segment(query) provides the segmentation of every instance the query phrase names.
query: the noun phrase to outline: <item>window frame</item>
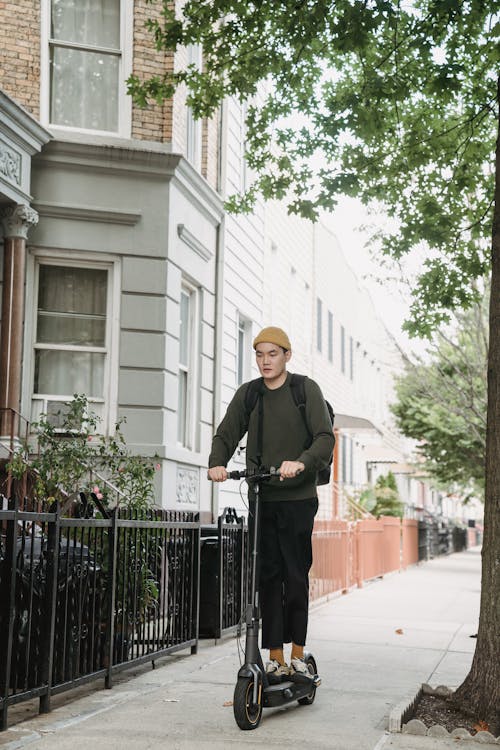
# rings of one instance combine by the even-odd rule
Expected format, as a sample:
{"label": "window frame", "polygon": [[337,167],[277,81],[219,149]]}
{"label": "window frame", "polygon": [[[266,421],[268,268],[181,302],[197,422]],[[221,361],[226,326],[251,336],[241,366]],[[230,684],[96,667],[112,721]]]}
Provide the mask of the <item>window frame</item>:
{"label": "window frame", "polygon": [[345,375],[346,369],[346,333],[345,328],[342,324],[340,327],[340,365],[341,373]]}
{"label": "window frame", "polygon": [[[189,162],[197,171],[201,171],[202,166],[203,146],[203,123],[202,119],[195,119],[191,107],[186,105],[186,158]],[[202,66],[202,50],[200,44],[191,44],[186,47],[187,61],[187,65],[195,65],[200,71]]]}
{"label": "window frame", "polygon": [[[56,133],[63,132],[85,133],[100,136],[130,138],[132,125],[132,99],[127,93],[126,80],[132,72],[133,26],[133,4],[125,0],[120,0],[120,50],[113,53],[121,59],[118,68],[118,125],[117,130],[108,131],[74,126],[66,126],[50,122],[50,105],[51,101],[50,78],[50,52],[53,42],[50,36],[52,0],[41,0],[40,13],[40,30],[41,38],[40,61],[40,123]],[[96,46],[95,48],[77,43],[58,43],[57,46],[86,51],[111,53],[107,48]]]}
{"label": "window frame", "polygon": [[316,307],[316,343],[318,352],[322,352],[323,345],[322,336],[322,332],[323,304],[321,298],[317,296]]}
{"label": "window frame", "polygon": [[240,103],[240,141],[239,168],[240,192],[243,193],[247,191],[249,184],[248,166],[246,157],[247,135],[247,125],[246,123],[248,111],[248,101],[246,100]]}
{"label": "window frame", "polygon": [[334,337],[333,333],[334,323],[333,313],[328,309],[327,326],[327,342],[328,360],[333,363],[333,357]]}
{"label": "window frame", "polygon": [[[197,440],[196,421],[199,408],[197,395],[198,391],[198,364],[200,348],[199,344],[200,338],[199,332],[200,300],[199,288],[194,284],[183,278],[181,284],[179,300],[179,345],[178,378],[177,419],[177,433],[176,437],[177,443],[181,448],[193,451],[197,450]],[[181,364],[181,301],[183,293],[189,299],[188,318],[187,365]],[[185,380],[186,407],[183,416],[181,412],[181,383]]]}
{"label": "window frame", "polygon": [[[104,270],[108,272],[105,335],[105,347],[85,347],[85,351],[104,349],[103,397],[92,397],[87,395],[89,403],[101,419],[99,430],[108,435],[116,423],[117,414],[119,362],[120,300],[120,281],[121,275],[120,260],[114,256],[104,255],[97,260],[89,254],[82,253],[60,254],[48,251],[32,250],[28,256],[27,271],[27,287],[33,289],[31,310],[26,315],[26,333],[24,343],[24,360],[27,364],[26,375],[23,379],[22,404],[23,413],[30,415],[30,422],[34,421],[33,416],[47,411],[49,404],[70,400],[74,394],[34,394],[35,358],[35,351],[43,349],[51,350],[50,345],[41,345],[36,341],[37,329],[39,286],[39,268],[43,265]],[[75,346],[58,344],[55,349],[63,351],[75,351]],[[36,409],[36,402],[40,402],[40,406]]]}
{"label": "window frame", "polygon": [[237,341],[236,352],[235,380],[237,388],[249,379],[251,370],[250,345],[251,321],[241,314],[237,316],[236,329],[236,343]]}

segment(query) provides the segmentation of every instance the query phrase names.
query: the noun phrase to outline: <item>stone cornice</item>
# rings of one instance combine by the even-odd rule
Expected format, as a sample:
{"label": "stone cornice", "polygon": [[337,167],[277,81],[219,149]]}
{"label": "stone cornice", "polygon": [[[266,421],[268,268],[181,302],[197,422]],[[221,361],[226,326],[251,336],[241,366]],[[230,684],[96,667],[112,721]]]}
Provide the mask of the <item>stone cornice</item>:
{"label": "stone cornice", "polygon": [[43,153],[35,158],[35,163],[60,169],[90,171],[94,173],[114,173],[141,176],[175,182],[179,188],[207,217],[215,225],[219,224],[223,211],[223,202],[220,196],[181,154],[172,152],[169,145],[112,138],[104,142],[90,139],[84,143],[71,140],[53,140],[44,148]]}
{"label": "stone cornice", "polygon": [[8,128],[17,141],[18,141],[31,153],[35,153],[41,149],[43,145],[49,142],[52,136],[48,131],[39,124],[37,120],[14,100],[0,90],[0,113],[2,113],[3,126]]}
{"label": "stone cornice", "polygon": [[210,250],[204,245],[186,228],[184,224],[177,224],[177,231],[179,238],[189,246],[193,250],[205,261],[207,261],[211,259],[213,255],[212,251]]}
{"label": "stone cornice", "polygon": [[76,205],[37,201],[33,205],[41,216],[55,218],[76,220],[133,226],[139,222],[142,216],[141,212],[130,212],[94,206]]}

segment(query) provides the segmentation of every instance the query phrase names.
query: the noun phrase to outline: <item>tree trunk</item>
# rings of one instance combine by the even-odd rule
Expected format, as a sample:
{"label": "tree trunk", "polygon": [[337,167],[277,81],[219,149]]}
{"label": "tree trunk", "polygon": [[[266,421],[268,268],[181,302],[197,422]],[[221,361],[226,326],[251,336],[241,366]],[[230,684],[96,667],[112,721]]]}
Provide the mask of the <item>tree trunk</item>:
{"label": "tree trunk", "polygon": [[[469,712],[476,718],[487,722],[493,734],[500,735],[500,127],[496,149],[495,195],[492,236],[492,253],[489,353],[488,358],[488,393],[485,483],[484,532],[482,552],[482,578],[480,614],[476,648],[470,672],[453,697],[462,710]],[[500,77],[497,82],[497,101],[500,109]]]}

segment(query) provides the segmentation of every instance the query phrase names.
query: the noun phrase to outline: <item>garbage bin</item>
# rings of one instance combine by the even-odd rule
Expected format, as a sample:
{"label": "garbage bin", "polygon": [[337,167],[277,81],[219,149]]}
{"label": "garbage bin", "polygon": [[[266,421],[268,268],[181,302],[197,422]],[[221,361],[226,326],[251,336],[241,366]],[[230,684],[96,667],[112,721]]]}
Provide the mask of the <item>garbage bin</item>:
{"label": "garbage bin", "polygon": [[199,638],[216,638],[220,636],[220,625],[219,596],[220,578],[218,557],[219,547],[219,541],[218,536],[203,536],[203,528],[200,543],[200,596],[199,619]]}

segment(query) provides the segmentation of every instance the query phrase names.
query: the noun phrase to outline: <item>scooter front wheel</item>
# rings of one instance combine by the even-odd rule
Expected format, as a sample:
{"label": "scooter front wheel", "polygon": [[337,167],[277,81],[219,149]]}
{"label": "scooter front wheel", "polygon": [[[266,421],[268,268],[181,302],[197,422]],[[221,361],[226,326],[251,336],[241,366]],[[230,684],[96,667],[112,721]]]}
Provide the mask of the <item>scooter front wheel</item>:
{"label": "scooter front wheel", "polygon": [[262,715],[262,685],[258,685],[257,703],[254,703],[254,677],[240,677],[237,681],[234,692],[233,709],[235,720],[240,729],[245,730],[249,730],[257,728],[260,722]]}

